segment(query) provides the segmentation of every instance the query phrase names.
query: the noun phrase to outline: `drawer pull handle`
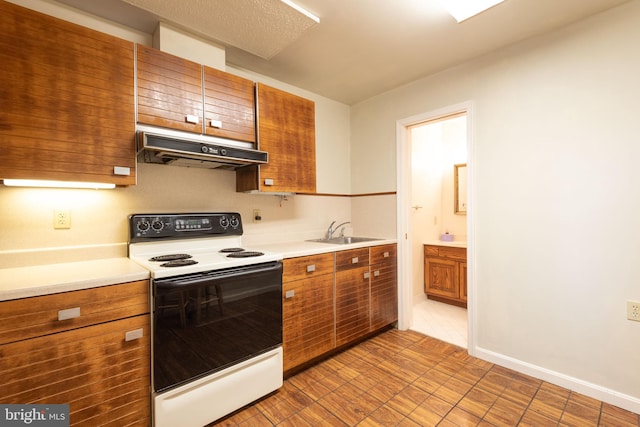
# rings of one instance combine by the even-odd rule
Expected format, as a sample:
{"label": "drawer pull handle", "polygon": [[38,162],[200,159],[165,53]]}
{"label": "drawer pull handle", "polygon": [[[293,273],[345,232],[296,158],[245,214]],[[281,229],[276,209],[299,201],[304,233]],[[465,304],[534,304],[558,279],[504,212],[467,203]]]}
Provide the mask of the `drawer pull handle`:
{"label": "drawer pull handle", "polygon": [[358,257],[353,257],[351,261],[352,261],[352,264],[357,264],[359,261]]}
{"label": "drawer pull handle", "polygon": [[308,273],[313,272],[317,271],[316,270],[316,266],[312,264],[313,265],[308,265],[306,269],[306,270]]}
{"label": "drawer pull handle", "polygon": [[378,277],[380,274],[381,273],[377,270],[373,272],[374,277]]}
{"label": "drawer pull handle", "polygon": [[187,123],[198,124],[199,122],[199,117],[195,115],[186,115],[185,120]]}
{"label": "drawer pull handle", "polygon": [[125,333],[125,342],[127,342],[139,339],[143,337],[144,335],[143,330],[142,328],[134,330],[130,331],[129,331]]}
{"label": "drawer pull handle", "polygon": [[221,129],[222,127],[222,121],[218,120],[211,119],[210,122],[210,127]]}
{"label": "drawer pull handle", "polygon": [[383,256],[384,258],[388,258],[390,255],[388,251],[386,252],[384,252]]}
{"label": "drawer pull handle", "polygon": [[368,279],[370,278],[370,274],[371,273],[367,272],[365,273],[364,273],[363,277],[365,278],[363,279]]}
{"label": "drawer pull handle", "polygon": [[290,290],[285,292],[285,298],[289,299],[290,298],[294,297],[295,293],[295,291],[294,290]]}
{"label": "drawer pull handle", "polygon": [[58,321],[61,321],[75,318],[80,317],[81,314],[80,307],[75,307],[73,308],[61,310],[58,311]]}

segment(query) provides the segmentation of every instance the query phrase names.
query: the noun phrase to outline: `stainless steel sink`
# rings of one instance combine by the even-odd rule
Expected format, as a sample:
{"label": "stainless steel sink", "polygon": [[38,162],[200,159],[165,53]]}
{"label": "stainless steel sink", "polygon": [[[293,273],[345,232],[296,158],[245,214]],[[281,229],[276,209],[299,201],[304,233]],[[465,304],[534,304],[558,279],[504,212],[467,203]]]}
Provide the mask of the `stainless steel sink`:
{"label": "stainless steel sink", "polygon": [[320,239],[312,239],[306,241],[312,242],[316,242],[334,244],[349,244],[373,241],[382,240],[377,238],[361,237],[344,237],[336,237],[329,239],[322,238]]}

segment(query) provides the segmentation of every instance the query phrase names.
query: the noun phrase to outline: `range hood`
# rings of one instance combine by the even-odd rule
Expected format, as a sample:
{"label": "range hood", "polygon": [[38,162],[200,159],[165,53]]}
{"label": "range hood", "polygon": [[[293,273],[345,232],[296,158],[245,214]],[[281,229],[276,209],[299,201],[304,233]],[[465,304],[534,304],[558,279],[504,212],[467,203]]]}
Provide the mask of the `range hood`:
{"label": "range hood", "polygon": [[268,153],[254,149],[252,143],[232,140],[166,129],[144,126],[137,126],[137,142],[138,160],[143,162],[178,166],[233,170],[244,166],[268,163]]}

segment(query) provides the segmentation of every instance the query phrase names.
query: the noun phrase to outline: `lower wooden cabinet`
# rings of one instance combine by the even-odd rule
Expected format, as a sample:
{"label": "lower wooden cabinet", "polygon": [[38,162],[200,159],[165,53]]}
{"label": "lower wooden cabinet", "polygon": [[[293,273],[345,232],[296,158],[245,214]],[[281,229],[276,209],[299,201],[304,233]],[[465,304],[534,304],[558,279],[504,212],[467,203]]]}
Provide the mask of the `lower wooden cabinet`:
{"label": "lower wooden cabinet", "polygon": [[[0,374],[4,383],[0,390],[0,402],[20,404],[70,404],[70,423],[74,426],[150,426],[150,329],[148,280],[79,291],[0,302]],[[18,338],[21,330],[26,331],[27,338]],[[37,336],[33,332],[35,327],[41,332]]]}
{"label": "lower wooden cabinet", "polygon": [[437,300],[460,306],[466,307],[467,297],[467,279],[466,248],[431,245],[424,245],[424,290],[428,297]]}
{"label": "lower wooden cabinet", "polygon": [[375,246],[370,248],[370,265],[371,275],[370,280],[371,332],[386,326],[398,320],[397,266],[397,245],[392,244],[388,245]]}
{"label": "lower wooden cabinet", "polygon": [[283,366],[285,372],[295,367],[335,348],[334,274],[334,253],[284,259],[283,266]]}

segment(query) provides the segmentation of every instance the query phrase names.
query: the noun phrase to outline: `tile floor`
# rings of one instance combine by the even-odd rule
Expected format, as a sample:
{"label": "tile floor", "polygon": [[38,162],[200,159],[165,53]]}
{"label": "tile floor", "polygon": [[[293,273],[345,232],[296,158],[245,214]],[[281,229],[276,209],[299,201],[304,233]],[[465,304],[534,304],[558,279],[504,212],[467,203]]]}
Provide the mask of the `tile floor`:
{"label": "tile floor", "polygon": [[431,300],[424,300],[416,303],[413,308],[412,317],[412,325],[410,329],[421,333],[464,348],[468,348],[467,343],[467,310],[463,308]]}
{"label": "tile floor", "polygon": [[464,349],[413,331],[401,331],[391,329],[344,351],[286,380],[282,388],[257,403],[234,414],[213,425],[250,427],[271,426],[397,426],[401,427],[434,426],[448,427],[459,426],[503,427],[510,426],[537,426],[585,427],[589,426],[640,427],[640,420],[638,415],[568,390],[469,356]]}

